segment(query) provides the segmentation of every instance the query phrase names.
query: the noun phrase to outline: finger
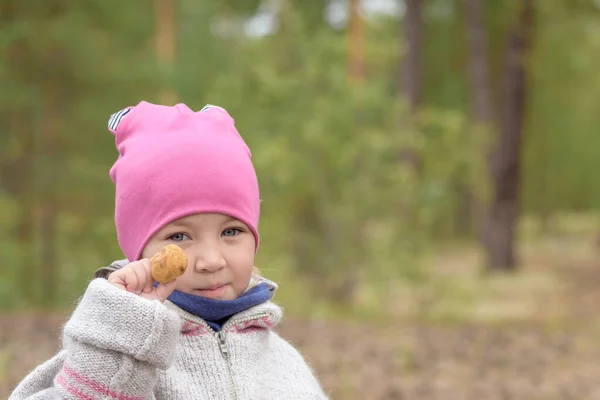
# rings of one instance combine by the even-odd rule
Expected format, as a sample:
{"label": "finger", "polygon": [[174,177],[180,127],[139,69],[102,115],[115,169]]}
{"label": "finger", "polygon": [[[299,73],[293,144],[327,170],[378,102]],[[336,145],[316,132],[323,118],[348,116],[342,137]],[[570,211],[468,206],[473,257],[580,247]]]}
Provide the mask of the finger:
{"label": "finger", "polygon": [[110,274],[108,278],[108,282],[122,290],[126,290],[126,283],[124,279],[124,274],[123,270],[119,270]]}
{"label": "finger", "polygon": [[153,291],[154,287],[154,280],[152,276],[150,260],[146,259],[142,259],[144,260],[140,260],[142,264],[143,268],[141,272],[144,276],[143,281],[144,282],[142,290],[143,293],[150,293]]}
{"label": "finger", "polygon": [[124,276],[125,284],[127,291],[134,293],[139,293],[138,284],[138,279],[135,270],[134,266],[130,267],[125,269],[127,270],[124,270],[125,274]]}
{"label": "finger", "polygon": [[165,284],[159,284],[156,288],[156,294],[159,300],[162,301],[166,300],[176,288],[176,280],[174,280],[170,282]]}
{"label": "finger", "polygon": [[139,264],[134,267],[134,271],[136,276],[137,284],[136,289],[136,293],[141,293],[145,287],[146,283],[146,276],[143,264]]}

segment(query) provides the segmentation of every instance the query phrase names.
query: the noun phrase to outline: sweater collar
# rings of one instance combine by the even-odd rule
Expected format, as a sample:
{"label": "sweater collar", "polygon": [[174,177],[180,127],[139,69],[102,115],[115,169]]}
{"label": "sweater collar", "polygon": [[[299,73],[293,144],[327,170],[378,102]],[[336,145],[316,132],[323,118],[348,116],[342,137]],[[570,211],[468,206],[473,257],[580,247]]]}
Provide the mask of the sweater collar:
{"label": "sweater collar", "polygon": [[[283,313],[281,307],[270,301],[268,301],[243,311],[231,317],[228,321],[224,323],[221,330],[226,333],[235,332],[242,332],[250,330],[263,329],[269,329],[273,328],[279,324],[282,318]],[[175,304],[168,300],[165,300],[165,305],[179,314],[181,318],[181,329],[182,333],[194,326],[209,327],[206,321],[195,315],[182,309]]]}
{"label": "sweater collar", "polygon": [[231,317],[245,310],[270,300],[270,292],[265,283],[261,283],[244,292],[239,298],[231,300],[216,300],[182,292],[175,290],[167,299],[186,311],[204,319],[211,328],[216,331],[220,331],[224,323],[228,321]]}

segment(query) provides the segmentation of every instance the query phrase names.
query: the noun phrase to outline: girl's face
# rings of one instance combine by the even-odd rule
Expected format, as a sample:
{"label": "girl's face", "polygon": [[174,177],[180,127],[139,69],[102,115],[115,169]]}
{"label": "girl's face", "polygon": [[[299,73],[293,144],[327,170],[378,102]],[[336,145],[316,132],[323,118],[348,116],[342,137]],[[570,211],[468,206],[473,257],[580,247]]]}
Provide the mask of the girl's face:
{"label": "girl's face", "polygon": [[184,250],[188,258],[188,267],[186,271],[181,277],[177,278],[176,287],[178,291],[208,298],[223,300],[231,300],[239,297],[246,289],[250,281],[253,271],[255,251],[255,239],[248,226],[238,220],[223,214],[195,214],[175,221],[164,227],[153,236],[147,244],[142,253],[142,258],[150,258],[161,248],[168,244],[177,244]]}

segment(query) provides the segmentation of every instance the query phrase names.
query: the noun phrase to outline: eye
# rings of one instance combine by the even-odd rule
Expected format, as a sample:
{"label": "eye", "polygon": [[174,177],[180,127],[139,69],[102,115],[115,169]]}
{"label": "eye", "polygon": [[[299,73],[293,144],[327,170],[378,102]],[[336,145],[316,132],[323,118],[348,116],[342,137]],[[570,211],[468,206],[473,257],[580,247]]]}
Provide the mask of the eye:
{"label": "eye", "polygon": [[244,231],[238,228],[227,228],[229,229],[225,229],[222,233],[223,236],[226,236],[231,237],[236,236],[240,233]]}
{"label": "eye", "polygon": [[183,233],[179,232],[180,233],[176,233],[167,237],[168,240],[171,240],[175,242],[181,242],[185,240],[189,240],[190,238],[189,236]]}

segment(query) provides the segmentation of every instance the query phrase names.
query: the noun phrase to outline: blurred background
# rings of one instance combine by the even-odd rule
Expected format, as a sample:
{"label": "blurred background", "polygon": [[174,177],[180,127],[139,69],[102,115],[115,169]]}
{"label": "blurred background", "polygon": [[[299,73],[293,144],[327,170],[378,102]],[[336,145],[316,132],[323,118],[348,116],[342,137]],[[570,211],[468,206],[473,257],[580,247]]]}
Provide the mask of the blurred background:
{"label": "blurred background", "polygon": [[281,284],[276,299],[287,313],[280,334],[300,348],[333,399],[599,399],[600,319],[596,311],[600,300],[600,186],[594,172],[600,165],[600,114],[593,104],[600,104],[600,2],[596,0],[245,0],[63,1],[1,0],[0,5],[0,367],[0,394],[5,396],[28,371],[52,355],[59,344],[61,326],[97,268],[123,257],[117,243],[113,220],[114,188],[107,171],[118,156],[107,124],[110,114],[143,100],[166,104],[185,103],[197,111],[208,103],[227,108],[252,150],[262,195],[261,242],[257,264],[265,276]]}

